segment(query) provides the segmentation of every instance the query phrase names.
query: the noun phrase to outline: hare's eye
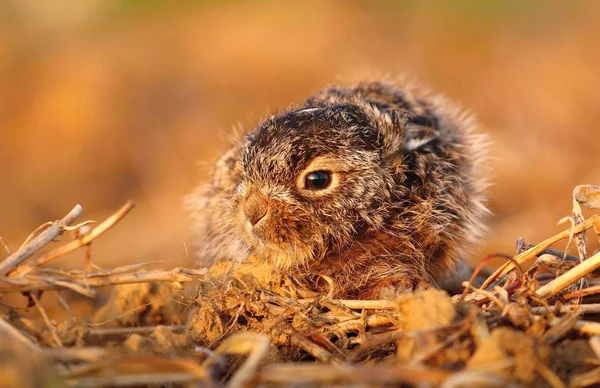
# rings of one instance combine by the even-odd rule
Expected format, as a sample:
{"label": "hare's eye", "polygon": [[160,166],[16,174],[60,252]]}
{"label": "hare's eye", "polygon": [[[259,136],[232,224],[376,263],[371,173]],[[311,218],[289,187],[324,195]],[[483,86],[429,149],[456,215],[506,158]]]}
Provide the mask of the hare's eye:
{"label": "hare's eye", "polygon": [[310,173],[306,175],[305,182],[305,188],[311,190],[321,190],[325,189],[330,186],[332,179],[332,173],[329,171],[320,170],[322,171],[315,171]]}

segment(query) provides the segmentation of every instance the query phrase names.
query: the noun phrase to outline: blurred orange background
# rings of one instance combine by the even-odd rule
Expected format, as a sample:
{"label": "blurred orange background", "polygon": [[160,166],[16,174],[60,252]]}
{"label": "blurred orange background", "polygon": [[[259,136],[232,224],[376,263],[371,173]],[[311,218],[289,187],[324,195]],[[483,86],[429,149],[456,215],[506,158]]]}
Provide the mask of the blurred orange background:
{"label": "blurred orange background", "polygon": [[[195,263],[185,212],[181,208],[182,197],[207,173],[198,164],[213,161],[225,148],[227,133],[237,123],[248,130],[269,111],[297,103],[326,84],[382,75],[416,78],[475,112],[494,143],[491,153],[495,175],[489,203],[494,215],[490,220],[490,233],[472,260],[491,252],[513,252],[516,238],[522,236],[529,242],[537,242],[562,229],[555,223],[570,212],[572,188],[579,183],[600,183],[600,166],[598,162],[600,109],[600,2],[588,1],[297,1],[113,1],[19,0],[0,4],[0,234],[14,250],[41,223],[63,217],[77,202],[84,206],[84,219],[102,220],[130,198],[139,204],[122,222],[93,244],[94,263],[107,267],[152,260],[166,260],[165,268]],[[64,267],[81,267],[82,251],[59,260]]]}

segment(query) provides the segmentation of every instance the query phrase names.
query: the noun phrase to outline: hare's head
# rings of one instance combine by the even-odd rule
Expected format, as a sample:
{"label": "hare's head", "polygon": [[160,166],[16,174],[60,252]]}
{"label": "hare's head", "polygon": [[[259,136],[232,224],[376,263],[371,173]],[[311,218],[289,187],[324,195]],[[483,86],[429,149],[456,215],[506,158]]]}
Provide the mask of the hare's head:
{"label": "hare's head", "polygon": [[296,265],[321,256],[331,249],[341,249],[356,237],[383,228],[398,204],[393,198],[402,187],[402,156],[407,149],[402,148],[402,144],[410,146],[394,121],[400,121],[407,134],[418,126],[415,118],[385,115],[368,105],[338,104],[298,108],[270,118],[246,136],[241,147],[238,161],[239,179],[233,193],[234,208],[243,237],[258,256],[270,258],[281,267]]}
{"label": "hare's head", "polygon": [[265,120],[230,149],[217,163],[212,183],[198,188],[187,202],[197,224],[201,259],[243,259],[249,256],[272,263],[279,269],[299,267],[301,273],[328,270],[330,275],[352,279],[388,278],[390,274],[419,274],[423,278],[441,278],[455,263],[460,261],[483,229],[486,148],[479,136],[470,134],[475,122],[441,98],[418,94],[374,81],[351,88],[330,87],[309,98],[304,105],[286,110]]}

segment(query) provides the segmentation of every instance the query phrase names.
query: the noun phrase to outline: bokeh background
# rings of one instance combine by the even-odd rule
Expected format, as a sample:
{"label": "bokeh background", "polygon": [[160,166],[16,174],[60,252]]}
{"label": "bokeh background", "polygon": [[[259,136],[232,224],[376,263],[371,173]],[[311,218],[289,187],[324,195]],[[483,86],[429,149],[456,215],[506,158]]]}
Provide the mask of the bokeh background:
{"label": "bokeh background", "polygon": [[[490,220],[490,232],[472,260],[493,252],[512,253],[517,236],[534,243],[561,230],[555,223],[570,212],[572,188],[578,183],[600,183],[600,70],[600,1],[457,0],[453,1],[208,1],[17,0],[0,2],[0,234],[14,250],[41,223],[61,217],[77,203],[84,205],[84,219],[102,220],[130,198],[138,203],[134,211],[93,245],[94,263],[107,267],[142,261],[166,260],[165,268],[195,263],[182,198],[206,174],[201,165],[214,161],[225,148],[227,135],[235,125],[250,129],[265,113],[296,103],[328,83],[385,75],[416,78],[475,112],[495,144],[490,151],[495,176],[489,203],[494,215]],[[82,251],[60,260],[64,267],[81,267]]]}

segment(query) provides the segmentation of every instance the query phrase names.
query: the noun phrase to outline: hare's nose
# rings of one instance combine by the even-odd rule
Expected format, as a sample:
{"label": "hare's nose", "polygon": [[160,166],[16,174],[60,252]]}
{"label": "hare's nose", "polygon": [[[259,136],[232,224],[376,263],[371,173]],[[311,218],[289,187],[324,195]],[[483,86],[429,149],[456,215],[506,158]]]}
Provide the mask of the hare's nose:
{"label": "hare's nose", "polygon": [[246,199],[244,207],[244,212],[246,216],[250,223],[254,226],[262,219],[267,215],[269,209],[269,205],[266,199],[262,196],[253,191]]}

